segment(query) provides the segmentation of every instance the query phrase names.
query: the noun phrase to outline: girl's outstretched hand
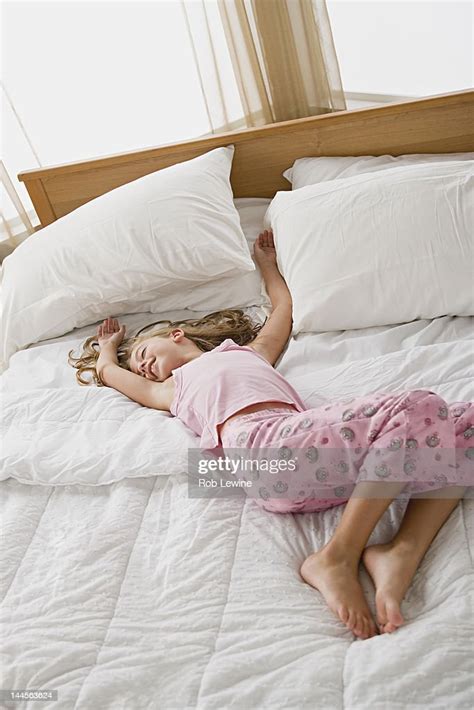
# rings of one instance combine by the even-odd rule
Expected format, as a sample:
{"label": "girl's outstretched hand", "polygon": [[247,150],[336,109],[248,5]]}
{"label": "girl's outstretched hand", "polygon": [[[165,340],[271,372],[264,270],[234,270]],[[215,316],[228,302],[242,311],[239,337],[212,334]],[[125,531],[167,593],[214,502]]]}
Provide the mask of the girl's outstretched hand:
{"label": "girl's outstretched hand", "polygon": [[125,325],[120,326],[117,319],[109,317],[103,321],[102,325],[98,326],[97,335],[100,348],[102,348],[107,344],[112,344],[118,348],[124,338],[125,332]]}
{"label": "girl's outstretched hand", "polygon": [[277,267],[276,251],[274,243],[273,234],[272,230],[265,230],[259,234],[254,244],[254,253],[255,259],[260,268],[269,265]]}

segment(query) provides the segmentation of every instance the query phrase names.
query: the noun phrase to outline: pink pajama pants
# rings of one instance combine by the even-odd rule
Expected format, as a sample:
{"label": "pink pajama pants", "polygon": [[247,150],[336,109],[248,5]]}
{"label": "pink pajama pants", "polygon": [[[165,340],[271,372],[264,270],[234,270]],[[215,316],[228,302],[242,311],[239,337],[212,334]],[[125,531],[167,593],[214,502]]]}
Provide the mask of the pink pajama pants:
{"label": "pink pajama pants", "polygon": [[253,461],[252,468],[248,467],[235,475],[247,483],[246,493],[261,507],[270,512],[316,512],[347,502],[356,484],[363,481],[401,483],[401,495],[409,497],[452,486],[474,486],[474,406],[472,402],[447,403],[435,393],[427,390],[412,390],[397,394],[382,392],[329,404],[299,412],[271,408],[239,417],[228,423],[223,432],[222,443],[226,456]]}

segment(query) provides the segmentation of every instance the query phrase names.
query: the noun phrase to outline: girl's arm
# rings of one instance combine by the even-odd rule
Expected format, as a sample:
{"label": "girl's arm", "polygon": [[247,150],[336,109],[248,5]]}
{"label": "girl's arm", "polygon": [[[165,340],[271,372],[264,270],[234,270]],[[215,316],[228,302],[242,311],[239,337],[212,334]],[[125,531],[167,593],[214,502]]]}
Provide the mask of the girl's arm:
{"label": "girl's arm", "polygon": [[117,349],[123,339],[125,331],[125,326],[120,327],[116,319],[108,318],[98,329],[98,336],[100,352],[96,367],[97,373],[104,384],[117,390],[141,405],[151,408],[169,411],[169,389],[162,383],[149,380],[119,366],[117,355]]}
{"label": "girl's arm", "polygon": [[248,345],[264,356],[271,365],[275,364],[282,352],[291,334],[292,326],[292,302],[290,293],[286,283],[280,273],[276,261],[276,253],[271,230],[266,230],[257,237],[254,247],[254,254],[264,280],[267,292],[272,304],[272,312],[256,338]]}

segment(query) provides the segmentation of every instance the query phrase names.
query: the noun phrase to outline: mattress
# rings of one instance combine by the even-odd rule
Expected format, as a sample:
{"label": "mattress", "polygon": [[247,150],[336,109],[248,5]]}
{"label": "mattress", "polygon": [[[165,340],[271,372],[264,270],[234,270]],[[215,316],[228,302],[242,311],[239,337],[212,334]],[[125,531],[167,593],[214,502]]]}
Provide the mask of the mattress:
{"label": "mattress", "polygon": [[[5,432],[6,451],[2,455],[4,541],[1,550],[3,689],[57,689],[59,702],[43,702],[41,708],[94,710],[141,708],[219,710],[344,708],[348,710],[392,710],[410,708],[471,708],[474,704],[472,684],[474,500],[466,498],[457,506],[424,558],[401,607],[407,623],[395,633],[358,641],[329,611],[321,595],[301,581],[298,570],[306,556],[329,540],[343,510],[340,506],[321,513],[278,515],[264,512],[245,497],[190,499],[180,446],[196,445],[196,437],[178,421],[130,402],[116,392],[112,401],[104,388],[79,388],[61,358],[85,333],[76,332],[18,353],[3,384],[7,403],[16,395],[18,407],[11,409]],[[472,400],[473,318],[445,317],[365,330],[300,335],[290,341],[277,366],[310,407],[348,396],[420,388],[432,389],[450,402]],[[384,514],[369,542],[385,542],[392,538],[403,514],[404,502],[396,500]],[[93,415],[102,412],[94,398],[101,389],[102,406],[119,413],[97,434],[91,434]],[[71,419],[47,403],[47,390],[57,406],[63,390],[74,405]],[[107,468],[105,456],[114,452],[99,440],[112,432],[120,453]],[[375,593],[363,568],[360,577],[372,611]],[[90,468],[81,483],[72,483],[82,473],[73,464],[77,455]],[[49,421],[49,439],[37,458],[38,435],[48,434],[40,418]],[[99,448],[108,476],[92,464]],[[130,324],[150,321],[150,314],[130,315]],[[54,448],[69,435],[70,457],[65,446]],[[171,449],[154,440],[171,437]],[[81,406],[74,399],[76,390],[85,394]],[[34,707],[19,701],[17,708]]]}

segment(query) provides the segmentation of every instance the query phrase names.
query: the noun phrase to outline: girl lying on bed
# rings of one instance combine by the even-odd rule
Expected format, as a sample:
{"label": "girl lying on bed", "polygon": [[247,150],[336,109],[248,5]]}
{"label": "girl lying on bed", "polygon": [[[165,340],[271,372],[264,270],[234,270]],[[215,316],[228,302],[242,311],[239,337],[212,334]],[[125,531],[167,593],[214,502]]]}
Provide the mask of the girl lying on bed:
{"label": "girl lying on bed", "polygon": [[[88,384],[80,375],[88,370],[97,384],[112,387],[144,406],[171,412],[200,436],[201,449],[243,449],[255,452],[274,447],[285,460],[296,450],[304,451],[311,468],[312,488],[289,494],[288,485],[268,475],[268,483],[259,480],[255,501],[265,510],[280,513],[320,511],[346,502],[341,520],[330,542],[304,560],[300,570],[303,579],[322,593],[330,609],[360,638],[369,638],[378,632],[358,579],[358,565],[362,559],[376,587],[377,620],[380,632],[394,632],[404,621],[400,611],[401,602],[428,547],[472,481],[473,403],[460,401],[450,405],[434,392],[423,390],[406,391],[398,394],[382,392],[308,409],[295,390],[273,367],[286,345],[292,329],[292,300],[284,279],[278,270],[272,232],[264,231],[255,242],[254,253],[272,303],[272,313],[263,326],[256,325],[240,311],[220,311],[199,320],[172,322],[150,334],[124,341],[125,329],[115,318],[106,318],[96,334],[86,341],[82,358],[70,358],[81,384]],[[390,543],[365,547],[371,533],[389,504],[402,492],[411,497],[400,528]],[[296,489],[305,487],[300,476]]]}

